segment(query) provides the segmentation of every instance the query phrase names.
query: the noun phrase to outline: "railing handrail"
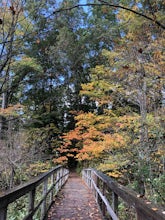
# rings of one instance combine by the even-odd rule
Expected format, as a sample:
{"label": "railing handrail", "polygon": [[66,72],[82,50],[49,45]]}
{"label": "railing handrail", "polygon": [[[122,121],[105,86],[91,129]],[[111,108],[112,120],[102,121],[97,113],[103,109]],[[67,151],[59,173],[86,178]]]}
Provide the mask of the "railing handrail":
{"label": "railing handrail", "polygon": [[[130,206],[135,208],[136,216],[137,220],[144,220],[148,219],[155,220],[165,220],[165,215],[163,211],[159,209],[149,202],[146,201],[140,198],[138,198],[137,193],[130,189],[126,187],[119,184],[101,172],[94,169],[88,169],[90,168],[82,170],[82,174],[83,178],[87,184],[90,188],[94,189],[96,199],[99,195],[99,197],[102,201],[106,207],[109,214],[112,218],[113,220],[118,219],[117,214],[118,210],[118,197],[119,197],[125,202],[130,205]],[[115,199],[113,199],[114,204],[112,204],[113,208],[111,206],[106,198],[105,194],[103,193],[106,189],[101,189],[99,188],[98,179],[100,179],[105,186],[114,194]]]}
{"label": "railing handrail", "polygon": [[[40,184],[44,183],[45,185],[45,190],[44,188],[45,193],[44,193],[39,206],[43,203],[49,193],[56,187],[57,192],[62,186],[65,182],[67,180],[69,171],[61,166],[62,165],[60,165],[53,168],[49,171],[42,174],[37,177],[34,178],[28,182],[19,186],[15,187],[0,194],[0,220],[6,220],[7,212],[7,208],[9,204],[15,201],[21,197],[29,193],[33,196],[31,196],[31,201],[29,202],[31,207],[29,211],[34,212],[33,215],[36,211],[39,207],[37,205],[37,209],[34,207],[35,193],[36,189]],[[57,174],[57,175],[56,179],[53,178],[52,184],[50,188],[51,189],[47,189],[47,182],[46,182],[48,179],[49,178],[55,174]],[[26,219],[32,219],[32,216],[28,215],[30,216],[30,217]],[[45,212],[44,215],[46,214]],[[59,175],[58,173],[59,171]]]}
{"label": "railing handrail", "polygon": [[39,185],[55,171],[61,167],[63,167],[59,165],[59,166],[56,167],[47,172],[40,175],[36,177],[35,177],[31,180],[26,183],[22,184],[11,189],[5,191],[0,194],[0,208],[8,204],[13,202],[17,199],[26,194],[37,187]]}

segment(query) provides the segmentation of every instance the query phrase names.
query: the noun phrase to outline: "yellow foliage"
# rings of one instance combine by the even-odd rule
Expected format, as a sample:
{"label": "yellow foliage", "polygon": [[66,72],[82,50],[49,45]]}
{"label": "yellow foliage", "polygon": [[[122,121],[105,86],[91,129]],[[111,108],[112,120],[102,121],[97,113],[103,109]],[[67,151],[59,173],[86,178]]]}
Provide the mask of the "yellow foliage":
{"label": "yellow foliage", "polygon": [[55,164],[63,164],[67,163],[68,159],[66,156],[62,156],[58,158],[54,158],[53,161]]}
{"label": "yellow foliage", "polygon": [[63,136],[63,138],[67,140],[67,143],[71,144],[69,143],[72,143],[68,141],[76,139],[79,140],[81,139],[80,136],[80,129],[78,127],[76,128],[73,130],[72,130]]}
{"label": "yellow foliage", "polygon": [[65,156],[70,157],[74,157],[74,155],[70,153],[69,153]]}
{"label": "yellow foliage", "polygon": [[109,175],[109,176],[114,178],[118,178],[122,176],[122,173],[118,171],[113,171],[115,172],[108,172],[107,175]]}
{"label": "yellow foliage", "polygon": [[104,172],[105,171],[109,170],[113,170],[117,168],[119,166],[117,164],[113,163],[102,163],[104,164],[100,164],[98,168],[99,169]]}
{"label": "yellow foliage", "polygon": [[158,149],[158,151],[154,154],[156,155],[164,157],[165,155],[165,147],[164,149],[162,148],[163,149]]}
{"label": "yellow foliage", "polygon": [[23,107],[24,106],[19,103],[15,105],[10,105],[10,106],[4,109],[2,108],[0,108],[0,115],[14,116],[18,114],[18,113]]}
{"label": "yellow foliage", "polygon": [[104,144],[104,149],[107,150],[112,149],[116,149],[125,147],[126,143],[124,137],[121,135],[117,133],[113,133],[115,134],[106,134],[104,137],[103,146]]}
{"label": "yellow foliage", "polygon": [[76,155],[76,157],[79,161],[90,160],[94,158],[85,152],[83,153],[80,152],[80,153]]}
{"label": "yellow foliage", "polygon": [[92,82],[85,84],[81,84],[82,88],[82,91],[81,89],[80,94],[84,94],[84,92],[91,91],[94,89],[94,82]]}
{"label": "yellow foliage", "polygon": [[36,176],[40,174],[41,173],[42,173],[46,172],[50,170],[51,166],[49,162],[36,162],[38,163],[30,164],[28,169],[25,171],[28,173],[32,176]]}

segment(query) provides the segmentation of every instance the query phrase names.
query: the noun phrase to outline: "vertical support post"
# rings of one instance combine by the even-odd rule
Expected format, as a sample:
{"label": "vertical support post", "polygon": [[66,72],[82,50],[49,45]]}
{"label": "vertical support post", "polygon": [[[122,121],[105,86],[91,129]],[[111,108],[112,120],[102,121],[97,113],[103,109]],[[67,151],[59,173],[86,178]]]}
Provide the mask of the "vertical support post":
{"label": "vertical support post", "polygon": [[[29,202],[28,213],[30,214],[34,209],[35,195],[35,189],[29,192]],[[28,220],[33,220],[33,217],[32,217]]]}
{"label": "vertical support post", "polygon": [[88,185],[90,189],[91,187],[91,170],[88,170]]}
{"label": "vertical support post", "polygon": [[88,187],[90,187],[90,170],[88,170],[87,173],[87,179]]}
{"label": "vertical support post", "polygon": [[56,185],[55,190],[56,188],[56,195],[59,189],[59,174],[60,170],[58,168],[56,175]]}
{"label": "vertical support post", "polygon": [[61,168],[61,181],[60,190],[63,184],[63,168]]}
{"label": "vertical support post", "polygon": [[1,209],[0,210],[0,220],[6,220],[7,218],[7,206]]}
{"label": "vertical support post", "polygon": [[95,174],[93,170],[92,171],[91,175],[92,181],[92,187],[91,188],[94,194],[95,194],[94,188],[95,180]]}
{"label": "vertical support post", "polygon": [[[54,202],[53,201],[54,192],[53,194],[54,187],[53,187],[50,193],[50,203]],[[54,184],[54,172],[51,176],[51,186],[50,186],[51,188]]]}
{"label": "vertical support post", "polygon": [[87,184],[89,187],[89,170],[87,170],[87,178],[86,176],[87,180]]}
{"label": "vertical support post", "polygon": [[86,170],[83,170],[83,179],[86,183]]}
{"label": "vertical support post", "polygon": [[92,188],[92,170],[90,170],[90,188]]}
{"label": "vertical support post", "polygon": [[85,169],[84,174],[84,180],[87,184],[87,171]]}
{"label": "vertical support post", "polygon": [[60,172],[60,177],[59,175],[60,180],[59,183],[60,181],[60,190],[62,186],[62,175],[63,169],[61,167]]}
{"label": "vertical support post", "polygon": [[[42,204],[41,209],[41,219],[45,219],[44,218],[46,214],[46,210],[47,212],[46,207],[46,196]],[[47,178],[44,182],[43,189],[43,197],[46,195],[47,191],[48,180]]]}
{"label": "vertical support post", "polygon": [[84,171],[82,169],[81,176],[82,174],[82,178],[84,181]]}
{"label": "vertical support post", "polygon": [[91,170],[88,170],[88,185],[90,189],[91,181]]}
{"label": "vertical support post", "polygon": [[61,168],[59,169],[58,182],[59,183],[58,186],[59,191],[61,187]]}
{"label": "vertical support post", "polygon": [[69,175],[69,171],[66,169],[65,170],[65,183],[67,180]]}
{"label": "vertical support post", "polygon": [[66,170],[64,169],[63,173],[64,177],[64,184],[66,181],[66,176],[67,178],[66,174]]}
{"label": "vertical support post", "polygon": [[[101,191],[102,191],[101,186],[102,188],[101,184],[102,186],[102,181],[97,175],[97,188]],[[96,190],[97,194],[98,199],[97,197],[97,202],[100,208],[101,207],[102,209],[102,200],[100,195]]]}
{"label": "vertical support post", "polygon": [[112,205],[113,209],[117,216],[118,212],[118,195],[114,192],[112,192]]}
{"label": "vertical support post", "polygon": [[[98,177],[95,173],[94,181],[96,186],[98,187]],[[97,190],[94,188],[96,201],[98,204],[98,198],[99,200]]]}
{"label": "vertical support post", "polygon": [[61,188],[63,186],[64,182],[64,168],[62,168],[61,171],[61,179],[62,177],[61,182]]}
{"label": "vertical support post", "polygon": [[[106,212],[106,207],[102,199],[102,213],[105,218]],[[106,185],[103,181],[103,185],[102,192],[103,196],[105,196],[106,186]]]}

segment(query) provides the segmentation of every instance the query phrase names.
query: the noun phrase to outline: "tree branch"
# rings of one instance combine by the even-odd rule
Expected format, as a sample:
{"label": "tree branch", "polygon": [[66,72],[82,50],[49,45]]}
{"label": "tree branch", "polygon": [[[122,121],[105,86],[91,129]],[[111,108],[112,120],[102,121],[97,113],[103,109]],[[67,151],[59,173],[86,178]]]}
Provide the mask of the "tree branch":
{"label": "tree branch", "polygon": [[62,8],[54,11],[53,14],[59,13],[59,12],[72,10],[72,9],[81,7],[92,6],[107,6],[115,8],[118,8],[129,11],[137,15],[145,18],[146,19],[151,21],[163,29],[165,29],[165,25],[164,25],[158,21],[151,17],[142,13],[136,11],[132,9],[128,8],[124,6],[113,4],[107,2],[103,0],[97,0],[101,3],[93,3],[79,4],[66,8]]}

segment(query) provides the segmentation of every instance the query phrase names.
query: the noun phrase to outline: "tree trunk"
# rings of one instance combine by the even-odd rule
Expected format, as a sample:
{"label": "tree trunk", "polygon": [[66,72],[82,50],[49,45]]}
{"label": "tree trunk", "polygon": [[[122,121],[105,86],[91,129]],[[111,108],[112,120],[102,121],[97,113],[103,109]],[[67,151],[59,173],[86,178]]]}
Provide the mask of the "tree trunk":
{"label": "tree trunk", "polygon": [[138,180],[137,178],[138,184],[139,192],[141,196],[145,195],[145,184],[146,172],[146,167],[150,159],[149,144],[148,137],[148,133],[147,114],[147,84],[145,74],[143,67],[142,68],[142,78],[143,76],[141,83],[142,81],[141,87],[139,90],[139,94],[140,112],[141,117],[140,122],[140,139],[139,158],[139,169]]}

